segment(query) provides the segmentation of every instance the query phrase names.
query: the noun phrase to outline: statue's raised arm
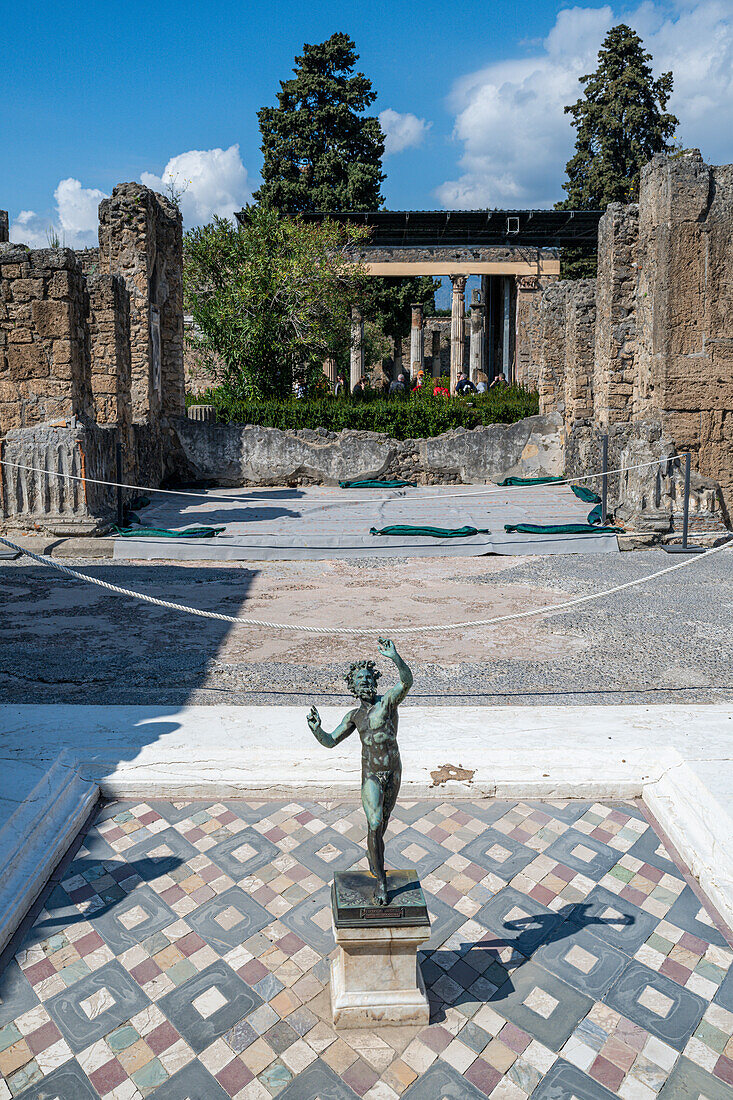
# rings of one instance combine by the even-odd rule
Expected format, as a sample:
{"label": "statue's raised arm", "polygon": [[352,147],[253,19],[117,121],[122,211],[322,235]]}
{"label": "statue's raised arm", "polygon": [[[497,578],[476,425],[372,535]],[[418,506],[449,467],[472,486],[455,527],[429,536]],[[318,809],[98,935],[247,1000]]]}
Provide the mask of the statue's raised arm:
{"label": "statue's raised arm", "polygon": [[398,705],[406,696],[413,684],[413,676],[410,668],[397,651],[393,642],[389,639],[379,638],[378,643],[379,652],[384,656],[392,660],[397,669],[399,677],[399,683],[385,692],[382,698],[383,703]]}

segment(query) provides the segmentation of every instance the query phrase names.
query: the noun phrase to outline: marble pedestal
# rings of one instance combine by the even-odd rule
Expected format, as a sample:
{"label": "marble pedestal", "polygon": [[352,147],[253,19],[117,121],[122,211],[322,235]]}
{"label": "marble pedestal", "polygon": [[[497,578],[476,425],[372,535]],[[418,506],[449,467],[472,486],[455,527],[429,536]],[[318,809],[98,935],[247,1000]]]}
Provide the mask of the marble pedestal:
{"label": "marble pedestal", "polygon": [[[373,906],[352,909],[347,917],[337,902],[337,883],[333,891],[333,928],[338,954],[331,965],[331,995],[334,1027],[357,1028],[402,1024],[427,1025],[430,1011],[417,956],[418,948],[430,938],[430,921],[415,872],[392,872],[388,877],[388,885],[399,876],[410,875],[409,887],[390,891],[390,904],[379,911]],[[372,891],[374,879],[366,873],[347,872],[337,878],[362,879]],[[423,906],[400,905],[408,891],[414,900],[419,896]]]}

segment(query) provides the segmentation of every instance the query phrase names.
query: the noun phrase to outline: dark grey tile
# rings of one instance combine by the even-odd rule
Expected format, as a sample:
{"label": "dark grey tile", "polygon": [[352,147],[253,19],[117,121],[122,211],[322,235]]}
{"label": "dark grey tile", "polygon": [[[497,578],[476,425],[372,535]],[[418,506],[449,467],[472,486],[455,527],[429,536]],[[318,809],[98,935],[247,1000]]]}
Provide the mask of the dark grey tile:
{"label": "dark grey tile", "polygon": [[175,870],[183,864],[199,856],[200,852],[174,828],[170,827],[150,836],[131,846],[124,854],[125,859],[143,879],[150,880]]}
{"label": "dark grey tile", "polygon": [[535,963],[529,962],[512,972],[509,980],[489,998],[488,1002],[500,1014],[553,1050],[558,1051],[593,1006],[594,999],[581,993]]}
{"label": "dark grey tile", "polygon": [[209,800],[205,801],[180,802],[150,801],[146,803],[172,825],[187,819],[200,810],[207,811],[210,806],[217,804]]}
{"label": "dark grey tile", "polygon": [[697,1026],[707,1006],[707,1001],[668,978],[659,974],[637,961],[632,961],[606,994],[605,1000],[608,1005],[674,1048],[681,1051]]}
{"label": "dark grey tile", "polygon": [[252,824],[268,817],[271,813],[281,811],[287,803],[283,801],[275,802],[271,801],[258,803],[244,800],[223,801],[223,804],[243,821]]}
{"label": "dark grey tile", "polygon": [[484,1100],[486,1095],[443,1060],[433,1063],[403,1094],[403,1100]]}
{"label": "dark grey tile", "polygon": [[223,955],[275,920],[270,913],[253,898],[238,886],[233,886],[205,902],[187,916],[186,920],[197,933],[211,946]]}
{"label": "dark grey tile", "polygon": [[[424,889],[426,904],[431,921],[431,936],[424,946],[424,950],[434,950],[441,946],[459,927],[465,923],[467,918],[462,913],[435,896],[428,891]],[[469,944],[466,949],[470,948]]]}
{"label": "dark grey tile", "polygon": [[306,1098],[318,1098],[318,1100],[357,1100],[357,1095],[322,1059],[318,1059],[305,1070],[297,1075],[278,1095],[278,1100],[306,1100]]}
{"label": "dark grey tile", "polygon": [[194,1060],[180,1070],[149,1094],[150,1100],[229,1100],[229,1095],[198,1060]]}
{"label": "dark grey tile", "polygon": [[98,1100],[98,1094],[92,1086],[76,1060],[73,1059],[49,1073],[43,1079],[17,1095],[19,1100]]}
{"label": "dark grey tile", "polygon": [[[62,992],[55,995],[45,1002],[46,1009],[63,1034],[73,1052],[77,1053],[98,1040],[151,1003],[147,996],[118,961],[113,961],[87,975]],[[110,998],[111,1002],[104,1008],[104,1003]]]}
{"label": "dark grey tile", "polygon": [[[425,836],[416,830],[408,827],[395,837],[388,837],[386,844],[386,861],[389,866],[395,868],[415,868],[419,877],[425,877],[451,857],[452,853],[430,837]],[[409,849],[409,853],[404,852]]]}
{"label": "dark grey tile", "polygon": [[532,1100],[614,1100],[615,1095],[576,1067],[562,1060],[558,1060],[544,1076],[532,1095]]}
{"label": "dark grey tile", "polygon": [[561,922],[562,918],[538,902],[508,885],[478,910],[474,919],[527,957],[531,956],[537,947],[551,936]]}
{"label": "dark grey tile", "polygon": [[539,812],[543,813],[547,816],[571,825],[581,818],[586,812],[592,808],[593,803],[572,800],[558,806],[551,802],[525,801],[526,805]]}
{"label": "dark grey tile", "polygon": [[491,872],[509,882],[537,857],[537,852],[496,830],[488,828],[463,847],[461,855],[485,869],[487,873]]}
{"label": "dark grey tile", "polygon": [[697,1100],[733,1100],[733,1089],[716,1077],[707,1072],[682,1055],[678,1060],[658,1095],[658,1100],[682,1100],[686,1098]]}
{"label": "dark grey tile", "polygon": [[437,804],[432,801],[422,800],[415,802],[404,801],[398,800],[392,815],[407,824],[412,825],[416,821],[434,809]]}
{"label": "dark grey tile", "polygon": [[320,954],[326,956],[333,950],[335,943],[331,929],[330,916],[331,910],[330,887],[325,885],[313,894],[304,899],[279,918],[281,923],[293,931],[309,946]]}
{"label": "dark grey tile", "polygon": [[707,916],[706,912],[700,900],[690,886],[686,886],[672,906],[666,916],[666,921],[688,932],[707,943],[730,949],[725,937],[715,926],[700,918]]}
{"label": "dark grey tile", "polygon": [[16,1019],[39,1003],[39,1000],[15,959],[11,959],[0,975],[0,1027]]}
{"label": "dark grey tile", "polygon": [[733,1014],[733,968],[727,973],[714,998],[714,1002]]}
{"label": "dark grey tile", "polygon": [[626,854],[646,863],[678,878],[683,878],[682,872],[670,858],[662,842],[650,826],[638,839]]}
{"label": "dark grey tile", "polygon": [[279,848],[272,842],[250,827],[224,840],[207,850],[206,855],[234,880],[238,881],[276,859],[282,854]]}
{"label": "dark grey tile", "polygon": [[[106,910],[93,915],[93,925],[116,955],[120,954],[177,921],[177,914],[149,886],[141,884]],[[146,916],[140,919],[142,912]]]}
{"label": "dark grey tile", "polygon": [[589,930],[563,924],[552,937],[535,952],[533,960],[581,992],[600,1000],[606,991],[620,975],[629,963],[628,956],[596,936]]}
{"label": "dark grey tile", "polygon": [[[194,1051],[198,1055],[208,1046],[231,1029],[245,1016],[262,1004],[261,998],[222,960],[218,960],[158,1000],[157,1005]],[[197,1007],[197,1001],[211,990],[218,1008],[202,1003]]]}
{"label": "dark grey tile", "polygon": [[543,855],[597,882],[618,862],[622,853],[575,829],[570,828],[545,849]]}
{"label": "dark grey tile", "polygon": [[347,838],[329,827],[321,829],[291,851],[289,855],[300,864],[317,874],[320,878],[329,883],[332,879],[334,872],[348,869],[362,857],[364,850]]}
{"label": "dark grey tile", "polygon": [[650,936],[658,924],[658,918],[597,884],[584,901],[574,906],[568,917],[569,922],[579,927],[588,927],[595,935],[631,956]]}

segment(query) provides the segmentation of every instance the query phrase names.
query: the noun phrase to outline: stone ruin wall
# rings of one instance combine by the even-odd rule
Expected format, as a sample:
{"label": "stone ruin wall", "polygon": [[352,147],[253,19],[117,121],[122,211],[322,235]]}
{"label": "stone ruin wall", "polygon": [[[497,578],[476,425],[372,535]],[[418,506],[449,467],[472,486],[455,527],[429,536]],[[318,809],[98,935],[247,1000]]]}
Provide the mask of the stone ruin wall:
{"label": "stone ruin wall", "polygon": [[0,211],[0,243],[5,243],[9,241],[9,222],[8,213],[5,211]]}
{"label": "stone ruin wall", "polygon": [[[657,156],[643,169],[639,204],[610,204],[599,225],[597,280],[562,281],[544,291],[540,308],[540,407],[542,413],[560,412],[564,419],[567,472],[579,474],[600,466],[600,436],[609,435],[609,466],[626,466],[689,449],[693,454],[693,505],[710,527],[733,509],[733,319],[733,166],[706,166],[697,150],[676,157]],[[679,459],[666,470],[630,472],[610,482],[620,515],[638,522],[641,514],[657,529],[676,521],[682,506]]]}
{"label": "stone ruin wall", "polygon": [[526,276],[517,279],[515,330],[516,334],[516,349],[515,378],[518,384],[536,392],[539,388],[539,383],[542,341],[541,334],[541,305],[544,290],[557,280],[555,276]]}
{"label": "stone ruin wall", "polygon": [[[122,442],[123,472],[129,483],[159,485],[164,473],[169,419],[184,414],[182,278],[182,229],[180,213],[166,199],[137,184],[122,184],[100,206],[100,249],[32,249],[7,242],[7,215],[0,216],[0,452],[5,461],[61,473],[116,479],[116,443]],[[42,528],[63,533],[102,530],[114,514],[115,491],[4,466],[0,475],[0,524],[18,528]]]}

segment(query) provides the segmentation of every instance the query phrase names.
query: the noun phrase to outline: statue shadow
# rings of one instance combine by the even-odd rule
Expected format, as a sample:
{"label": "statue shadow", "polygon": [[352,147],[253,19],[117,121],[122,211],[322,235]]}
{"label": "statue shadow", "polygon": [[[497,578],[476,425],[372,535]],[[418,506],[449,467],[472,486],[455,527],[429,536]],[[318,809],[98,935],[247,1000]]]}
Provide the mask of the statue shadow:
{"label": "statue shadow", "polygon": [[485,937],[474,943],[462,944],[454,950],[439,947],[436,951],[419,953],[431,1008],[430,1023],[445,1021],[447,1008],[479,1003],[490,1003],[498,1005],[516,990],[511,977],[531,960],[536,951],[548,944],[571,938],[584,929],[612,924],[615,928],[632,926],[636,919],[629,913],[606,919],[592,913],[592,903],[585,902],[565,906],[556,913],[540,913],[505,921],[506,932],[518,934],[504,938],[489,931]]}

